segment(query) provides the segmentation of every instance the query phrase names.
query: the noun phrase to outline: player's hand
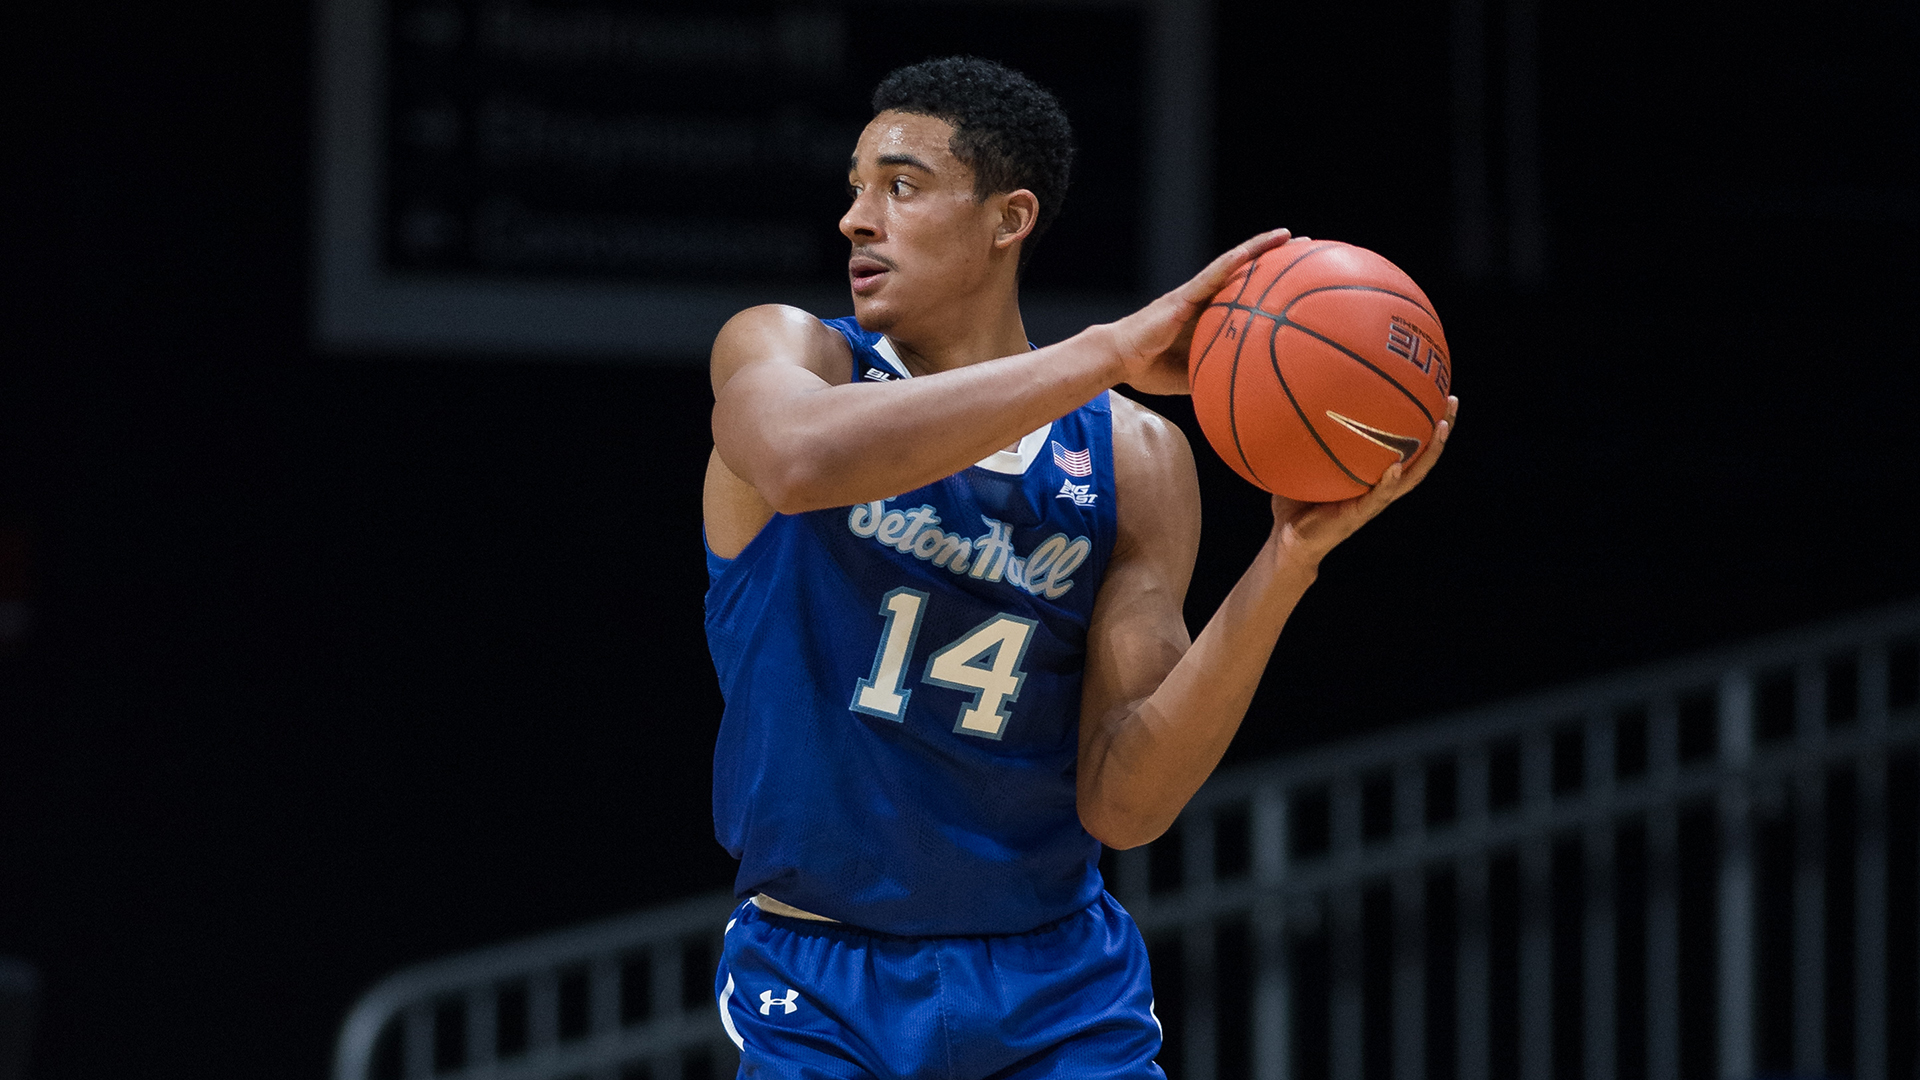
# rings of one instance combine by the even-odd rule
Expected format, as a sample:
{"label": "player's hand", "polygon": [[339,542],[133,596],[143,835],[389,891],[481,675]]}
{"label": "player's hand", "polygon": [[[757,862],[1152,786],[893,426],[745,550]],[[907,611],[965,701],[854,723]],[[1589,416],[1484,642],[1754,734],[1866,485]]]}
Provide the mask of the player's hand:
{"label": "player's hand", "polygon": [[1260,234],[1219,256],[1191,280],[1113,325],[1125,370],[1123,381],[1147,394],[1189,394],[1188,353],[1195,325],[1208,302],[1223,288],[1233,273],[1260,254],[1288,242],[1292,234],[1285,228]]}
{"label": "player's hand", "polygon": [[1405,494],[1417,487],[1437,464],[1456,425],[1459,399],[1450,395],[1446,417],[1436,427],[1434,438],[1411,462],[1392,464],[1370,492],[1341,502],[1305,503],[1274,495],[1272,502],[1275,521],[1272,539],[1286,563],[1316,568],[1324,555]]}

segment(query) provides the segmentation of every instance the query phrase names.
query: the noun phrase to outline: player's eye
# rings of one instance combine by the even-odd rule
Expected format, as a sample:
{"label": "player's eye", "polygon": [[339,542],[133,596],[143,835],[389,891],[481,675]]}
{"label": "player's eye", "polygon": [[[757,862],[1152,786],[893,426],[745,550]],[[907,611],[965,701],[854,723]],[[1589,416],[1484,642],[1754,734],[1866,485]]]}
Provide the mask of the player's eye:
{"label": "player's eye", "polygon": [[889,190],[890,194],[896,196],[904,196],[911,190],[911,186],[904,177],[896,178],[890,183]]}

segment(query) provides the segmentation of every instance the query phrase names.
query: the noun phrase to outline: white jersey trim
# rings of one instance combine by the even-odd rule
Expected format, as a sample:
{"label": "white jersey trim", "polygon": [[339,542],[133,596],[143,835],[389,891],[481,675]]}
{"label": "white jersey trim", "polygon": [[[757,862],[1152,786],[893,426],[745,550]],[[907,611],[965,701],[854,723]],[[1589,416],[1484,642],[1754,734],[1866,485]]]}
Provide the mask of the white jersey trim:
{"label": "white jersey trim", "polygon": [[[1039,429],[1026,435],[1015,448],[998,451],[976,463],[976,467],[1007,475],[1023,475],[1038,457],[1050,434],[1052,423],[1050,422]],[[874,352],[903,379],[912,377],[890,340],[882,335],[874,345]]]}
{"label": "white jersey trim", "polygon": [[874,346],[874,350],[894,371],[902,379],[911,377],[910,373],[906,368],[897,351],[889,339],[882,335]]}
{"label": "white jersey trim", "polygon": [[1016,449],[999,451],[976,463],[977,467],[1004,474],[1023,475],[1039,456],[1041,449],[1046,443],[1052,427],[1050,423],[1022,438]]}

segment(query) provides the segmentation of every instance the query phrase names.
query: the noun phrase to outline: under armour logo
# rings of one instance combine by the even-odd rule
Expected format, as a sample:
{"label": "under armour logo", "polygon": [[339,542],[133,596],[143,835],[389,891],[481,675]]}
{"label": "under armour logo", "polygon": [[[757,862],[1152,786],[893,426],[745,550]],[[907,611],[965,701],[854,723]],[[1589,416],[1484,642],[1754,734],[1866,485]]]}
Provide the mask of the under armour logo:
{"label": "under armour logo", "polygon": [[772,990],[761,991],[759,1011],[761,1015],[771,1015],[773,1009],[776,1005],[783,1007],[783,1014],[791,1014],[797,1010],[798,991],[788,987],[785,997],[775,997]]}

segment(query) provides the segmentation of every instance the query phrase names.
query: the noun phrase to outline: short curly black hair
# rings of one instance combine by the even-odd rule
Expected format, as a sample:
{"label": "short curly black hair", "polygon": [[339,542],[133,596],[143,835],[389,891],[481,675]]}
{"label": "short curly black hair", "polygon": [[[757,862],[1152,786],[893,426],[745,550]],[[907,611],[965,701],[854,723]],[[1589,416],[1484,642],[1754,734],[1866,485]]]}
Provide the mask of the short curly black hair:
{"label": "short curly black hair", "polygon": [[897,111],[936,117],[954,126],[950,152],[974,171],[976,199],[1024,188],[1033,191],[1039,204],[1034,226],[1021,247],[1020,266],[1025,266],[1038,239],[1060,214],[1068,187],[1074,150],[1069,120],[1053,95],[1019,72],[992,61],[970,56],[956,56],[923,61],[891,72],[877,85],[871,102],[875,113]]}

